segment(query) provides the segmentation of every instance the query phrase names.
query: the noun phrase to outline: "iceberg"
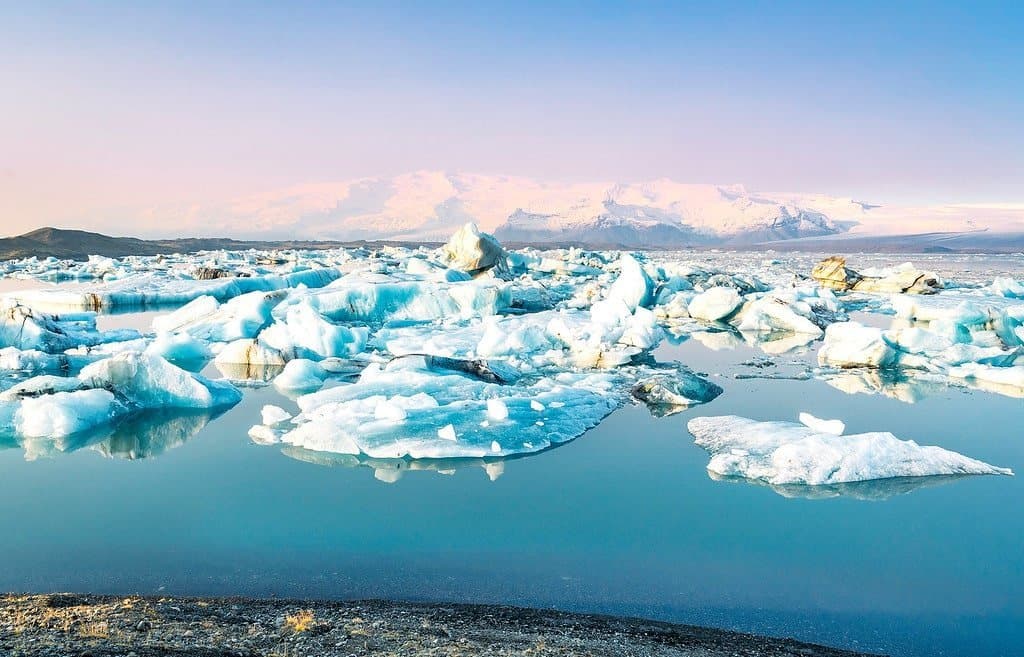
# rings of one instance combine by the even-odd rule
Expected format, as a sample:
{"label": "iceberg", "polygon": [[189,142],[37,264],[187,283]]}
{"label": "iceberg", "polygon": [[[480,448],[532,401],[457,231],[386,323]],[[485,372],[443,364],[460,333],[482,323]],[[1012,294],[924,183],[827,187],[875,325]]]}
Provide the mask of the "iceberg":
{"label": "iceberg", "polygon": [[818,359],[820,364],[842,368],[863,367],[883,368],[894,363],[896,355],[893,349],[885,340],[881,329],[865,326],[857,322],[850,321],[832,324],[826,329],[824,343],[819,352]]}
{"label": "iceberg", "polygon": [[712,322],[728,319],[737,311],[743,301],[739,293],[731,287],[713,287],[696,295],[689,302],[688,311],[689,315],[694,318]]}
{"label": "iceberg", "polygon": [[482,381],[475,377],[427,370],[416,361],[397,361],[387,366],[370,365],[354,384],[330,388],[297,398],[301,412],[291,420],[292,429],[269,427],[255,431],[259,435],[278,434],[280,442],[309,450],[390,459],[456,458],[512,455],[539,451],[574,438],[598,423],[620,403],[616,378],[610,375],[563,373],[524,384],[509,385]]}
{"label": "iceberg", "polygon": [[154,330],[163,333],[185,333],[195,338],[209,342],[227,342],[254,337],[273,320],[271,311],[286,297],[286,291],[248,293],[233,298],[222,305],[211,296],[200,297],[171,313],[155,318],[152,323]]}
{"label": "iceberg", "polygon": [[845,423],[840,420],[826,420],[818,418],[809,413],[801,412],[798,417],[799,422],[817,432],[841,436],[845,430]]}
{"label": "iceberg", "polygon": [[300,358],[319,360],[326,358],[349,357],[362,352],[365,348],[369,332],[367,327],[349,327],[335,324],[326,320],[308,303],[300,302],[288,306],[283,318],[276,321],[261,332],[258,337],[261,344],[280,353],[285,359]]}
{"label": "iceberg", "polygon": [[324,318],[337,322],[364,322],[378,325],[394,321],[431,321],[443,319],[468,319],[496,314],[509,308],[511,303],[511,286],[501,281],[484,279],[456,282],[439,282],[405,279],[390,275],[356,272],[345,276],[321,289],[308,291],[299,297],[289,298],[274,311],[278,319],[285,317],[288,309],[294,303],[307,303]]}
{"label": "iceberg", "polygon": [[57,315],[43,313],[24,305],[3,301],[0,305],[0,348],[13,347],[20,350],[35,350],[51,354],[57,354],[76,347],[97,345],[109,342],[132,340],[140,337],[139,332],[129,329],[103,332],[96,330],[96,318],[94,313],[80,313]]}
{"label": "iceberg", "polygon": [[335,268],[315,268],[290,273],[197,280],[190,276],[177,278],[164,273],[141,273],[87,288],[55,287],[7,293],[5,297],[35,308],[50,309],[77,309],[90,310],[139,309],[153,307],[180,306],[203,296],[209,296],[221,302],[251,292],[268,292],[301,286],[308,288],[320,288],[341,276]]}
{"label": "iceberg", "polygon": [[467,223],[453,234],[449,240],[442,248],[442,258],[449,267],[466,272],[472,275],[477,275],[489,270],[493,269],[500,274],[507,274],[508,266],[504,249],[493,235],[481,232],[475,223]]}
{"label": "iceberg", "polygon": [[127,352],[87,365],[76,377],[38,376],[23,381],[0,394],[0,434],[12,436],[43,437],[58,437],[76,434],[115,422],[143,409],[217,409],[233,405],[241,399],[241,393],[227,382],[210,380],[176,367],[160,357],[132,352]]}
{"label": "iceberg", "polygon": [[653,302],[655,285],[636,258],[628,254],[623,254],[618,261],[619,269],[619,274],[609,289],[606,299],[621,302],[630,312],[634,312],[641,307],[649,307]]}
{"label": "iceberg", "polygon": [[630,390],[633,397],[647,405],[652,414],[659,417],[674,414],[692,406],[707,403],[721,395],[723,391],[721,387],[685,369],[681,369],[672,373],[659,375],[640,381]]}
{"label": "iceberg", "polygon": [[307,391],[319,389],[324,383],[327,373],[320,365],[313,361],[305,359],[295,359],[289,361],[281,372],[273,380],[274,385],[281,390],[290,391]]}
{"label": "iceberg", "polygon": [[824,286],[835,290],[880,293],[935,294],[943,287],[939,279],[934,273],[919,270],[911,263],[905,263],[897,267],[878,270],[865,270],[859,273],[846,266],[846,259],[840,256],[833,256],[818,263],[811,271],[812,278]]}
{"label": "iceberg", "polygon": [[921,446],[913,441],[900,440],[886,431],[841,436],[822,432],[802,424],[787,422],[763,422],[736,416],[696,417],[686,425],[698,444],[712,454],[707,470],[717,475],[742,477],[774,485],[798,484],[814,486],[900,477],[914,477],[944,475],[1012,475],[1012,470],[993,466],[935,446]]}

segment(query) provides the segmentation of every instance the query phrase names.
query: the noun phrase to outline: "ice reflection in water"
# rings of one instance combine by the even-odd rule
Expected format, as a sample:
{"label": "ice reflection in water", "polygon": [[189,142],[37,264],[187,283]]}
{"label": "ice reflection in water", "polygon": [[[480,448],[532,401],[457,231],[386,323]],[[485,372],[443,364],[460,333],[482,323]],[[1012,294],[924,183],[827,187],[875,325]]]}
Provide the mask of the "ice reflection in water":
{"label": "ice reflection in water", "polygon": [[92,430],[62,437],[36,437],[17,440],[0,437],[0,447],[21,447],[25,452],[25,459],[30,461],[42,458],[52,458],[86,448],[90,448],[109,458],[140,459],[157,457],[171,449],[180,447],[205,428],[208,423],[224,412],[191,409],[156,409],[139,412],[114,426],[98,427]]}

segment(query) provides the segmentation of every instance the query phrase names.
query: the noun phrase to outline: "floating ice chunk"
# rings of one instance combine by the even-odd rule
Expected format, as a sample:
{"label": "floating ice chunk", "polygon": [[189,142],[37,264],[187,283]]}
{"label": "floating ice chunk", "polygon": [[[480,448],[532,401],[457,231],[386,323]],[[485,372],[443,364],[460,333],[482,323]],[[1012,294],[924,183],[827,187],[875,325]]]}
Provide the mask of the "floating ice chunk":
{"label": "floating ice chunk", "polygon": [[653,303],[654,289],[654,283],[637,260],[632,255],[622,254],[619,260],[619,274],[615,281],[609,289],[607,299],[622,302],[632,313],[640,307],[648,307]]}
{"label": "floating ice chunk", "polygon": [[452,441],[456,441],[457,438],[454,426],[452,424],[448,424],[443,427],[437,431],[438,437],[444,440]]}
{"label": "floating ice chunk", "polygon": [[259,341],[252,339],[243,339],[229,343],[217,354],[215,361],[218,367],[226,365],[239,365],[257,367],[268,366],[283,367],[286,361],[280,352],[264,345]]}
{"label": "floating ice chunk", "polygon": [[824,343],[818,355],[819,364],[839,367],[886,367],[894,362],[895,352],[883,338],[883,333],[881,329],[865,326],[856,322],[842,322],[830,325],[826,330]]}
{"label": "floating ice chunk", "polygon": [[664,303],[660,303],[653,309],[658,317],[669,319],[677,319],[690,317],[688,308],[690,301],[694,298],[695,293],[688,291],[681,291],[673,294]]}
{"label": "floating ice chunk", "polygon": [[509,417],[509,411],[507,405],[502,400],[495,398],[487,399],[487,414],[490,419],[498,421],[505,420]]}
{"label": "floating ice chunk", "polygon": [[216,312],[221,304],[214,296],[204,295],[196,298],[170,313],[159,315],[152,320],[151,324],[153,329],[159,333],[169,333],[184,330],[189,327],[197,325],[200,320],[207,318]]}
{"label": "floating ice chunk", "polygon": [[253,338],[272,321],[272,311],[285,297],[286,291],[254,292],[241,295],[232,299],[221,305],[211,306],[212,297],[201,297],[169,315],[155,318],[153,324],[154,330],[166,332],[184,332],[198,339],[213,342],[229,342],[240,339]]}
{"label": "floating ice chunk", "polygon": [[[616,379],[610,375],[565,373],[538,380],[529,385],[488,383],[462,375],[407,368],[387,369],[369,366],[355,384],[326,389],[297,399],[302,413],[292,420],[296,427],[281,436],[282,442],[312,450],[348,454],[362,454],[374,458],[447,458],[482,457],[494,454],[491,443],[498,441],[501,455],[533,452],[574,438],[598,422],[621,402]],[[383,404],[398,405],[407,415],[401,423],[377,418],[377,408]],[[497,425],[480,427],[480,419],[486,417],[499,398],[509,415]],[[537,412],[530,408],[531,399],[546,405],[544,427],[536,426]],[[457,438],[456,442],[438,435],[438,427],[451,426]],[[556,409],[550,405],[555,400],[566,405]]]}
{"label": "floating ice chunk", "polygon": [[694,318],[709,321],[718,321],[726,319],[733,315],[742,303],[742,299],[739,293],[732,287],[713,287],[693,297],[688,306],[689,315]]}
{"label": "floating ice chunk", "polygon": [[1024,365],[1018,365],[1006,367],[995,367],[978,363],[968,363],[963,365],[950,368],[948,373],[951,377],[965,380],[974,384],[979,388],[1013,397],[1024,397]]}
{"label": "floating ice chunk", "polygon": [[[497,314],[509,307],[511,300],[511,285],[490,279],[450,283],[404,280],[389,276],[362,273],[348,275],[320,290],[312,290],[301,297],[301,302],[308,303],[324,317],[334,321],[362,321],[374,323],[403,320],[426,321],[450,318],[466,319]],[[280,306],[277,311],[280,316],[283,310]]]}
{"label": "floating ice chunk", "polygon": [[88,389],[69,392],[55,392],[51,394],[24,398],[19,403],[11,433],[31,438],[68,436],[85,431],[97,426],[109,424],[125,411],[112,392],[101,389]]}
{"label": "floating ice chunk", "polygon": [[78,358],[72,355],[62,354],[48,354],[38,350],[21,350],[15,347],[0,348],[0,370],[22,371],[27,372],[54,371],[63,371],[79,367],[90,361],[85,358]]}
{"label": "floating ice chunk", "polygon": [[275,405],[264,405],[261,411],[261,417],[263,424],[272,427],[277,427],[282,425],[292,418],[292,415],[280,407]]}
{"label": "floating ice chunk", "polygon": [[535,411],[540,412],[545,411],[545,406],[539,402],[535,400],[530,400],[530,408]]}
{"label": "floating ice chunk", "polygon": [[496,238],[492,235],[480,232],[475,223],[467,223],[455,232],[441,250],[443,260],[451,267],[472,274],[478,274],[493,268],[502,273],[507,273],[508,269],[505,252]]}
{"label": "floating ice chunk", "polygon": [[840,420],[826,420],[818,418],[806,412],[799,413],[799,421],[806,426],[820,433],[830,434],[838,436],[844,433],[846,425]]}
{"label": "floating ice chunk", "polygon": [[17,384],[0,395],[0,434],[39,437],[72,435],[120,420],[131,413],[148,408],[217,408],[237,403],[241,394],[229,384],[211,381],[178,368],[159,357],[127,352],[86,366],[77,377],[40,376]]}
{"label": "floating ice chunk", "polygon": [[1008,298],[1017,299],[1024,299],[1024,283],[1016,281],[1008,277],[998,277],[993,280],[990,288],[994,294],[1000,295]]}
{"label": "floating ice chunk", "polygon": [[307,391],[319,389],[323,384],[327,374],[316,362],[306,359],[295,359],[288,362],[281,373],[274,380],[274,386],[282,390],[295,391]]}
{"label": "floating ice chunk", "polygon": [[632,389],[632,396],[646,404],[654,415],[659,416],[671,415],[694,405],[706,403],[714,399],[723,392],[721,387],[685,369],[682,369],[670,375],[660,375],[637,383]]}
{"label": "floating ice chunk", "polygon": [[214,381],[186,371],[157,356],[134,353],[122,353],[105,360],[96,362],[84,367],[78,377],[87,388],[104,388],[115,391],[137,408],[215,408],[233,405],[241,399],[241,393],[234,386],[222,381]]}
{"label": "floating ice chunk", "polygon": [[60,353],[79,346],[92,346],[104,343],[137,339],[141,336],[134,330],[124,330],[101,332],[96,330],[95,317],[93,313],[60,316],[42,313],[26,306],[14,304],[3,300],[0,304],[0,348],[14,347],[20,350],[36,350],[48,353]]}
{"label": "floating ice chunk", "polygon": [[10,293],[5,296],[31,306],[43,308],[72,308],[93,310],[122,308],[137,308],[182,305],[205,295],[223,301],[251,292],[268,292],[301,286],[312,288],[321,287],[338,278],[340,272],[333,268],[317,268],[279,275],[271,274],[256,276],[221,278],[209,280],[196,280],[192,277],[180,278],[169,276],[166,272],[137,274],[121,279],[83,289],[72,289],[58,287]]}
{"label": "floating ice chunk", "polygon": [[742,332],[757,332],[761,333],[788,332],[810,335],[816,337],[823,333],[820,327],[810,319],[814,316],[810,305],[803,301],[783,299],[773,294],[745,303],[736,318],[740,320],[736,327]]}
{"label": "floating ice chunk", "polygon": [[901,477],[978,474],[1012,474],[1011,470],[990,465],[941,448],[898,439],[890,433],[878,432],[841,436],[821,432],[800,424],[785,422],[761,422],[736,416],[693,418],[687,425],[699,445],[713,454],[707,469],[718,475],[743,477],[777,485],[784,484],[818,485]]}
{"label": "floating ice chunk", "polygon": [[158,356],[175,363],[205,361],[211,358],[213,354],[207,344],[187,334],[174,334],[162,333],[157,335],[151,343],[145,348],[145,353]]}
{"label": "floating ice chunk", "polygon": [[859,273],[846,267],[846,259],[840,256],[833,256],[822,261],[813,268],[811,274],[813,278],[821,284],[830,288],[844,291],[851,290],[862,292],[924,294],[934,294],[943,286],[936,274],[919,270],[911,263],[905,263],[897,267],[882,269],[867,269]]}
{"label": "floating ice chunk", "polygon": [[938,296],[925,298],[917,296],[895,295],[890,299],[897,318],[922,322],[934,322],[938,320],[945,320],[961,326],[967,327],[983,325],[988,322],[996,311],[996,306],[981,303],[974,300],[965,300],[961,296],[944,294]]}
{"label": "floating ice chunk", "polygon": [[278,320],[259,334],[261,343],[291,358],[308,358],[318,360],[330,357],[348,357],[364,351],[368,335],[368,329],[364,327],[348,327],[334,324],[324,319],[309,303],[300,302],[293,305],[288,306],[283,320]]}

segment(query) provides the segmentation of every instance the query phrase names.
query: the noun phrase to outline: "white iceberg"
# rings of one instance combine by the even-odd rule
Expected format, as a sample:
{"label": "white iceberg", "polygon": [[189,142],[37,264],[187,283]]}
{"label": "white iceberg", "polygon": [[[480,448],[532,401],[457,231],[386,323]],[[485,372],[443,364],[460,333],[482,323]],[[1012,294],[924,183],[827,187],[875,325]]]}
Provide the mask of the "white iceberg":
{"label": "white iceberg", "polygon": [[75,377],[39,376],[23,381],[0,394],[0,434],[11,436],[49,437],[72,435],[117,421],[133,413],[146,409],[216,409],[233,405],[241,399],[241,393],[227,382],[211,380],[176,367],[160,357],[132,352],[126,352],[88,365]]}
{"label": "white iceberg", "polygon": [[[620,403],[615,377],[605,374],[578,374],[564,373],[525,385],[506,385],[485,382],[473,377],[425,370],[414,361],[397,361],[387,367],[369,366],[356,383],[322,390],[297,399],[302,412],[290,421],[295,426],[289,430],[276,430],[281,442],[310,450],[388,459],[405,458],[452,458],[498,456],[535,452],[572,439],[596,424]],[[544,405],[544,411],[536,411],[534,402]]]}
{"label": "white iceberg", "polygon": [[335,324],[326,320],[308,303],[300,302],[288,306],[282,319],[276,321],[261,332],[258,337],[261,344],[279,352],[287,359],[300,358],[319,360],[326,358],[349,357],[364,351],[369,332],[366,327],[349,327]]}
{"label": "white iceberg", "polygon": [[823,485],[899,477],[914,477],[940,475],[995,474],[1012,475],[1012,470],[993,466],[935,446],[921,446],[913,441],[900,440],[886,431],[841,436],[822,432],[801,424],[786,422],[763,422],[735,416],[693,418],[687,425],[697,444],[713,454],[707,469],[716,475],[741,477],[776,485],[790,484]]}
{"label": "white iceberg", "polygon": [[818,358],[820,364],[843,368],[860,367],[885,367],[894,363],[896,355],[893,349],[884,339],[882,330],[851,321],[832,324],[826,329],[824,343],[819,351]]}
{"label": "white iceberg", "polygon": [[728,319],[737,311],[743,301],[738,291],[731,287],[713,287],[696,295],[690,300],[688,308],[689,315],[694,318],[712,322]]}
{"label": "white iceberg", "polygon": [[275,310],[275,317],[282,318],[293,303],[307,303],[322,316],[336,322],[365,322],[380,324],[391,321],[430,321],[449,318],[464,319],[493,315],[508,308],[511,302],[511,288],[509,284],[492,279],[483,279],[450,283],[404,279],[389,275],[358,272],[346,276],[321,289],[309,291],[289,299]]}
{"label": "white iceberg", "polygon": [[799,421],[806,426],[820,433],[836,435],[842,435],[845,430],[845,423],[839,419],[827,420],[818,418],[811,414],[806,412],[801,412],[798,417]]}
{"label": "white iceberg", "polygon": [[296,359],[288,361],[282,372],[275,377],[273,383],[279,389],[287,391],[309,391],[319,389],[324,383],[327,373],[320,365],[313,361],[305,359]]}

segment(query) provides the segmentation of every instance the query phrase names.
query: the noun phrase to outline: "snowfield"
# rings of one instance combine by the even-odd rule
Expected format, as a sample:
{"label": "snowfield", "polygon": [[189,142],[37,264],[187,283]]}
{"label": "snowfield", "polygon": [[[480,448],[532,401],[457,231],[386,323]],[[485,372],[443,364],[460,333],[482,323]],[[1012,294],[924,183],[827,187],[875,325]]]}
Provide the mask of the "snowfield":
{"label": "snowfield", "polygon": [[[505,458],[542,451],[577,438],[624,404],[645,404],[654,416],[695,415],[730,389],[684,363],[659,360],[660,345],[686,342],[719,352],[751,345],[764,355],[743,377],[817,379],[850,394],[884,394],[908,403],[949,386],[1024,398],[1024,286],[1018,269],[962,271],[954,257],[924,256],[920,266],[865,256],[847,261],[808,256],[715,252],[627,252],[572,249],[506,250],[495,237],[468,223],[441,248],[377,246],[319,251],[243,251],[66,262],[34,259],[0,262],[0,274],[34,283],[0,298],[0,440],[20,445],[30,458],[66,451],[135,430],[138,443],[109,453],[157,453],[182,441],[242,399],[246,388],[273,385],[283,403],[265,406],[249,423],[251,440],[312,462],[354,459],[389,477],[388,462],[417,461],[424,470],[465,459],[497,477]],[[833,486],[878,479],[1010,472],[937,447],[923,447],[883,432],[844,436],[844,423],[805,414],[798,425],[730,417],[694,417],[688,424],[698,443],[712,453],[710,473],[781,486]],[[643,197],[661,203],[680,191],[667,184],[615,190],[619,209]],[[110,313],[149,311],[137,328],[102,328]],[[706,202],[749,203],[739,191],[717,191]],[[521,226],[551,225],[535,218],[523,218]],[[774,366],[789,358],[790,370]]]}

